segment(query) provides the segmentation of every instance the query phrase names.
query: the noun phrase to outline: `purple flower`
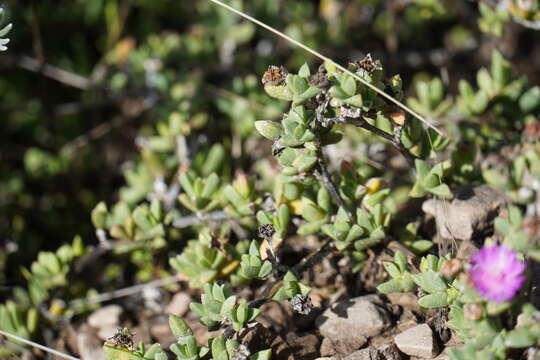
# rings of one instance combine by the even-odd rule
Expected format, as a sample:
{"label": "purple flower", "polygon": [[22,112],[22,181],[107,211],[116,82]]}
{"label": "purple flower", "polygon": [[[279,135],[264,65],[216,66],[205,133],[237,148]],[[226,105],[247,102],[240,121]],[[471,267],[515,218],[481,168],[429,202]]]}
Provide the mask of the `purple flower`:
{"label": "purple flower", "polygon": [[503,245],[495,245],[490,247],[484,247],[477,253],[471,257],[471,261],[472,267],[469,274],[474,286],[479,293],[490,301],[501,302],[507,301],[513,298],[522,286],[525,279],[524,271],[526,266],[523,262],[518,259],[516,253]]}

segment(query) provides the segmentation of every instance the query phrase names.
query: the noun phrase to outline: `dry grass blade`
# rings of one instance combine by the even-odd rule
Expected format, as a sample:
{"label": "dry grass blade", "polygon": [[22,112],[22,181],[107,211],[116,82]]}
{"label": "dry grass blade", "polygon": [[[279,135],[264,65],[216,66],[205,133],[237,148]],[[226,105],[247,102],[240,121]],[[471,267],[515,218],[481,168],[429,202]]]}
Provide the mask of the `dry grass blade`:
{"label": "dry grass blade", "polygon": [[80,360],[80,359],[48,347],[34,342],[23,338],[13,334],[0,330],[0,335],[2,335],[6,337],[26,344],[40,349],[56,356],[62,358],[70,360]]}
{"label": "dry grass blade", "polygon": [[442,132],[422,116],[396,99],[384,92],[360,77],[334,61],[311,48],[292,38],[272,27],[248,15],[241,11],[226,4],[219,0],[208,0],[260,26],[277,35],[317,57],[320,59],[331,63],[339,69],[351,76],[372,90],[376,92],[402,109],[415,117],[432,129],[439,135],[444,136]]}

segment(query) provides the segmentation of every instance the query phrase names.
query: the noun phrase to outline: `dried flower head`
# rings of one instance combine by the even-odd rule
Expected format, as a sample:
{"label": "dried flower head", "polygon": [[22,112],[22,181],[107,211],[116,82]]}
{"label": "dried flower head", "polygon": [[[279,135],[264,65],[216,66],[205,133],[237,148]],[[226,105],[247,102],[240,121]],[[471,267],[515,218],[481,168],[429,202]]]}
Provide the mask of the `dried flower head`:
{"label": "dried flower head", "polygon": [[458,259],[451,259],[444,264],[441,269],[441,272],[446,278],[451,279],[456,277],[462,269],[462,261]]}
{"label": "dried flower head", "polygon": [[313,307],[310,297],[305,295],[300,294],[296,294],[290,301],[294,311],[296,311],[296,312],[304,315],[308,315],[311,311]]}
{"label": "dried flower head", "polygon": [[282,66],[280,67],[272,65],[273,66],[269,66],[268,70],[263,74],[262,81],[263,85],[272,85],[274,86],[282,84],[285,80],[287,76],[288,73],[286,69]]}
{"label": "dried flower head", "polygon": [[473,284],[482,296],[486,297],[489,301],[502,302],[507,301],[513,298],[522,286],[525,279],[524,272],[526,265],[518,259],[516,253],[503,245],[495,245],[490,247],[484,247],[477,253],[471,257],[471,261],[472,267],[469,274]]}
{"label": "dried flower head", "polygon": [[264,239],[271,239],[273,235],[274,235],[276,231],[273,225],[269,224],[265,224],[261,226],[260,226],[258,230],[258,236]]}
{"label": "dried flower head", "polygon": [[373,60],[372,56],[368,53],[364,58],[355,62],[350,64],[354,70],[355,69],[362,70],[369,74],[371,74],[375,71],[382,70],[382,65],[380,61],[378,60]]}
{"label": "dried flower head", "polygon": [[127,348],[129,350],[134,350],[134,343],[133,338],[135,334],[132,334],[128,328],[117,327],[115,335],[107,339],[107,343],[115,346]]}
{"label": "dried flower head", "polygon": [[250,351],[245,345],[241,344],[238,348],[232,350],[232,355],[231,360],[246,360],[250,357],[251,353]]}

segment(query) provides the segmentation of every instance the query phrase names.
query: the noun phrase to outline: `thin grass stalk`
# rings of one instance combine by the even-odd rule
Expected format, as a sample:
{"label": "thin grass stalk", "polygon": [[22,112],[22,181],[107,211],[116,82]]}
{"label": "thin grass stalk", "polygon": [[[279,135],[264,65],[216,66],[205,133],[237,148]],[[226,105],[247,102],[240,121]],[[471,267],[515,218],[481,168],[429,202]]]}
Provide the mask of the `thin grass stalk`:
{"label": "thin grass stalk", "polygon": [[274,28],[262,22],[239,10],[226,4],[219,0],[208,0],[236,14],[273,33],[308,52],[322,60],[330,63],[337,67],[338,69],[351,76],[366,86],[413,116],[435,131],[438,135],[445,136],[442,132],[425,118],[401,102],[386,93],[368,82],[331,59],[327,57],[308,46],[294,39]]}
{"label": "thin grass stalk", "polygon": [[20,342],[42,350],[59,357],[70,360],[80,360],[80,359],[51,348],[48,347],[37,343],[10,333],[0,330],[0,335],[2,335],[6,337]]}

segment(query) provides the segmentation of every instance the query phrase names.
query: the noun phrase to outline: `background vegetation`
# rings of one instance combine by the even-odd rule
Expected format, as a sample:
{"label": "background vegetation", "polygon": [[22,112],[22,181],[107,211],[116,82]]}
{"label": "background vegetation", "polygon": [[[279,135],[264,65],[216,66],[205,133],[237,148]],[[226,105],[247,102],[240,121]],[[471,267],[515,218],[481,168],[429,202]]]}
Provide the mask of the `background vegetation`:
{"label": "background vegetation", "polygon": [[[539,19],[538,1],[508,1],[506,8],[494,1],[392,0],[249,1],[233,0],[227,2],[346,66],[371,54],[375,68],[362,77],[409,105],[446,133],[443,139],[409,115],[405,128],[398,118],[404,116],[351,78],[331,77],[332,117],[343,116],[343,105],[372,112],[368,125],[394,135],[397,127],[406,134],[396,142],[381,139],[368,130],[336,122],[336,130],[346,135],[322,157],[306,132],[315,127],[308,116],[283,129],[256,120],[278,120],[316,97],[312,79],[322,62],[270,33],[207,1],[97,0],[21,1],[4,1],[5,21],[13,24],[7,51],[0,53],[0,242],[0,300],[0,328],[54,346],[65,317],[77,325],[96,304],[76,308],[70,301],[138,283],[181,273],[185,282],[180,287],[198,296],[198,289],[217,279],[237,287],[271,275],[287,284],[289,293],[276,295],[279,300],[307,294],[307,287],[289,272],[310,252],[306,235],[331,241],[340,254],[351,260],[346,291],[351,297],[373,291],[376,284],[358,285],[359,273],[365,266],[369,246],[378,252],[394,239],[418,255],[447,255],[440,244],[433,246],[434,230],[427,228],[416,197],[452,198],[451,190],[465,184],[489,184],[505,193],[516,207],[515,212],[538,220],[540,103],[540,33],[535,28]],[[295,97],[269,90],[263,75],[274,64],[299,76],[286,85]],[[256,236],[260,225],[273,224],[276,241],[285,239],[277,265],[255,240],[272,244],[271,236]],[[536,243],[509,239],[512,250],[536,255]],[[254,319],[241,320],[225,311],[235,332]],[[338,185],[338,198],[324,183],[325,170]],[[210,328],[215,319],[204,309],[193,309]],[[514,215],[506,228],[522,229],[521,215]],[[314,130],[319,143],[337,143],[338,138],[327,140]],[[350,235],[353,225],[362,227],[363,234]],[[253,292],[262,287],[257,281],[250,285]],[[176,330],[175,336],[186,336],[185,329]],[[278,135],[290,142],[275,143]]]}

